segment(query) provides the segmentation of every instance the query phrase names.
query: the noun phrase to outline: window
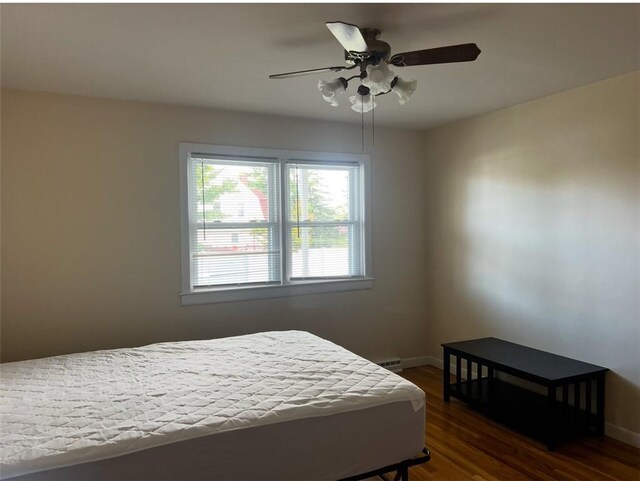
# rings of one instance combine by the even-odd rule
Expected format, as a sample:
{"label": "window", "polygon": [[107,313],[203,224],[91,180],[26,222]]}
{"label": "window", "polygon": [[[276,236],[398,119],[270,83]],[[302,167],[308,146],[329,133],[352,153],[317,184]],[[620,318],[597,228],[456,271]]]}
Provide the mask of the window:
{"label": "window", "polygon": [[372,284],[370,263],[368,191],[369,159],[367,155],[317,153],[193,144],[181,144],[182,249],[183,269],[182,304],[191,304],[264,298],[371,288]]}

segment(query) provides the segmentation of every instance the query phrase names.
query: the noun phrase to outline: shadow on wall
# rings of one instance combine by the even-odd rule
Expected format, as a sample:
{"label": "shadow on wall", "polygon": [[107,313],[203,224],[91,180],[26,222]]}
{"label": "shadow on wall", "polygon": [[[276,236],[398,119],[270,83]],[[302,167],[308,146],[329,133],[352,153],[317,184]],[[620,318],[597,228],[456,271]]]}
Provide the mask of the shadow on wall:
{"label": "shadow on wall", "polygon": [[[638,266],[628,256],[634,232],[629,198],[625,198],[624,179],[605,179],[552,171],[540,177],[527,166],[525,171],[495,168],[489,160],[477,159],[466,180],[465,188],[460,190],[455,261],[457,278],[454,284],[460,288],[463,301],[470,309],[467,313],[478,323],[474,328],[481,336],[492,335],[611,368],[607,382],[609,393],[634,405],[640,404],[640,384],[637,367],[633,367],[633,351],[624,359],[624,349],[635,349],[629,342],[638,330],[637,305]],[[609,405],[607,420],[616,424],[617,413]]]}
{"label": "shadow on wall", "polygon": [[[636,274],[635,267],[625,261],[620,245],[616,245],[615,226],[600,229],[581,208],[589,203],[593,190],[583,186],[545,187],[511,183],[486,177],[469,179],[466,191],[464,229],[462,246],[465,252],[465,284],[468,292],[484,305],[491,314],[506,321],[504,328],[517,330],[519,324],[526,323],[530,331],[540,330],[544,337],[547,324],[554,323],[557,334],[580,336],[580,329],[598,328],[603,322],[615,324],[616,320],[628,316],[631,310],[633,278]],[[600,208],[605,212],[616,212],[615,194],[600,198]]]}

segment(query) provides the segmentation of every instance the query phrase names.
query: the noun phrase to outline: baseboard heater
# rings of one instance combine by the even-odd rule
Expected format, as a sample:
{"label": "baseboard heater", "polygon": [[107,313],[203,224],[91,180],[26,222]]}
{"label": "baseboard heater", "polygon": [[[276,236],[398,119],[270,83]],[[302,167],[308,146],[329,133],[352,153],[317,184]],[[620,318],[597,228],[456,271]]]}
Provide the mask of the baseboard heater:
{"label": "baseboard heater", "polygon": [[403,372],[402,371],[402,363],[400,358],[392,358],[394,359],[389,359],[377,362],[377,364],[395,373]]}

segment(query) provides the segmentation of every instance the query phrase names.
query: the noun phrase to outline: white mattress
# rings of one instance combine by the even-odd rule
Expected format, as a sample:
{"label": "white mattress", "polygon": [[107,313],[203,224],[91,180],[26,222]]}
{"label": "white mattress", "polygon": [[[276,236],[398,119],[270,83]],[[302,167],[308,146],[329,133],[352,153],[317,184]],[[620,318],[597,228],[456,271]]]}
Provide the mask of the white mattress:
{"label": "white mattress", "polygon": [[[242,451],[241,446],[252,446],[256,434],[264,435],[277,429],[306,421],[309,428],[323,433],[322,418],[353,412],[357,418],[388,405],[391,412],[394,406],[414,423],[424,416],[424,393],[410,382],[332,343],[305,332],[290,331],[263,333],[224,339],[156,344],[139,348],[92,352],[1,365],[0,417],[0,471],[4,478],[84,464],[104,465],[107,459],[115,458],[111,465],[136,459],[132,454],[165,456],[168,448],[196,452],[209,441],[205,437],[218,440],[217,449],[210,454],[209,469],[216,469],[215,459],[251,457],[253,453]],[[408,435],[412,449],[419,449],[415,433],[424,433],[422,424]],[[230,449],[228,441],[221,445],[219,440],[235,438],[238,445],[233,454],[220,448]],[[253,441],[242,442],[243,433],[253,433]],[[376,417],[371,417],[365,424],[375,423]],[[321,479],[309,473],[308,479]],[[304,437],[298,426],[295,432]]]}

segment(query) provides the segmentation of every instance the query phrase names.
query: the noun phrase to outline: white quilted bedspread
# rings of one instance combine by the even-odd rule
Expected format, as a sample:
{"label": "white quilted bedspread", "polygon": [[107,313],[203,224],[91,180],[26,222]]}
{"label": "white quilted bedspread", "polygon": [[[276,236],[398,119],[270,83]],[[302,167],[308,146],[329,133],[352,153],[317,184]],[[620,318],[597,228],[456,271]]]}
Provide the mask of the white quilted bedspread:
{"label": "white quilted bedspread", "polygon": [[0,472],[3,478],[118,456],[157,446],[227,431],[303,418],[329,415],[399,401],[411,401],[417,411],[424,404],[424,393],[410,382],[332,343],[305,332],[289,331],[263,333],[222,339],[155,344],[137,348],[100,351],[1,364],[0,417]]}

